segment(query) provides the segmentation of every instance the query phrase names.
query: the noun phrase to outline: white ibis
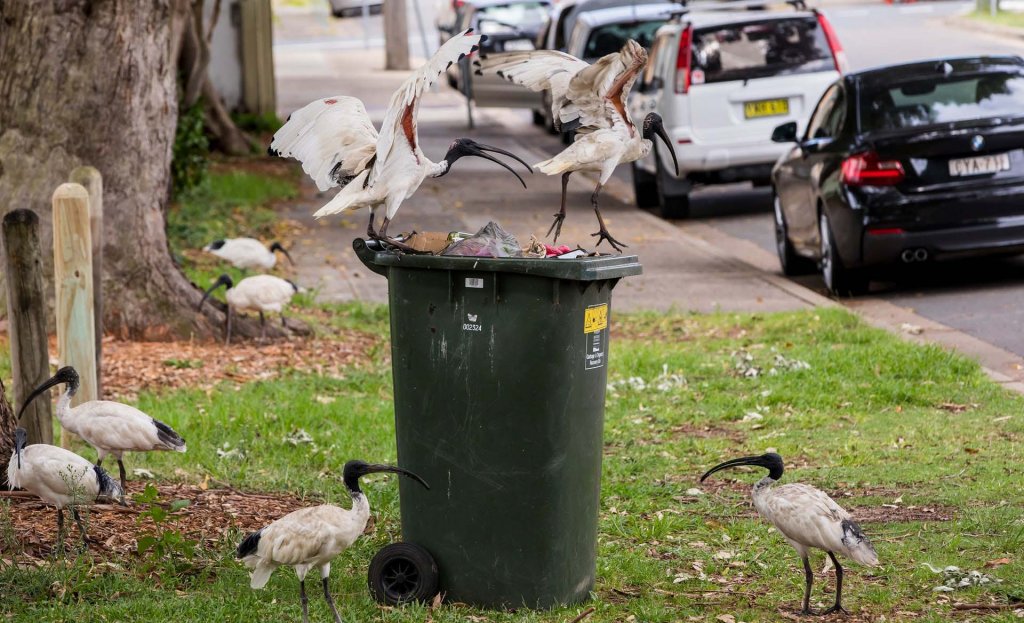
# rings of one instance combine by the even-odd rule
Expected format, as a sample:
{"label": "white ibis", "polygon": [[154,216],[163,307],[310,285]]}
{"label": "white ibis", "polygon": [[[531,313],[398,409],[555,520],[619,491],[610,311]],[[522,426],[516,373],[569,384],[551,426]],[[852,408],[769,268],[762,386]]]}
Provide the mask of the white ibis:
{"label": "white ibis", "polygon": [[169,426],[134,407],[118,402],[99,400],[87,401],[75,407],[70,406],[71,399],[78,391],[80,382],[78,372],[72,366],[65,366],[31,393],[19,411],[19,418],[29,403],[55,385],[65,383],[65,390],[57,400],[56,415],[64,429],[79,436],[98,451],[97,466],[110,454],[116,458],[119,469],[121,489],[126,488],[126,474],[122,459],[124,452],[152,451],[156,450],[186,452],[185,440]]}
{"label": "white ibis", "polygon": [[242,237],[216,240],[205,246],[202,250],[228,261],[236,267],[245,270],[271,270],[275,265],[277,259],[274,251],[282,252],[290,263],[294,263],[288,251],[278,242],[273,242],[268,249],[261,241],[252,238]]}
{"label": "white ibis", "polygon": [[576,132],[576,139],[570,146],[552,158],[533,166],[547,175],[562,174],[562,194],[560,210],[548,232],[557,240],[566,212],[566,193],[569,176],[576,171],[599,172],[599,182],[590,198],[601,229],[592,235],[598,237],[597,246],[606,239],[616,251],[627,245],[616,240],[609,234],[598,204],[599,193],[619,164],[632,162],[646,157],[652,149],[655,135],[664,141],[678,169],[675,152],[658,113],[650,113],[644,118],[642,131],[638,131],[628,111],[626,102],[634,81],[647,62],[647,52],[635,41],[629,40],[618,53],[607,54],[592,65],[568,54],[552,50],[509,53],[483,59],[480,72],[491,71],[508,80],[536,91],[549,90],[552,95],[552,114],[557,130]]}
{"label": "white ibis", "polygon": [[14,488],[24,489],[37,496],[43,501],[56,507],[57,513],[58,543],[62,543],[64,530],[64,508],[69,506],[82,536],[83,547],[86,547],[86,530],[77,507],[94,503],[98,500],[110,500],[124,504],[124,490],[100,467],[72,452],[56,446],[45,444],[26,445],[27,435],[25,429],[18,427],[15,436],[15,448],[10,460],[7,473],[8,483]]}
{"label": "white ibis", "polygon": [[[427,159],[420,147],[417,128],[418,107],[423,94],[446,68],[478,49],[482,37],[469,30],[449,39],[426,64],[413,73],[392,95],[379,135],[360,100],[352,97],[335,96],[317,100],[296,111],[275,135],[269,149],[270,154],[298,159],[322,192],[338,185],[342,189],[313,216],[318,217],[369,207],[370,217],[367,234],[371,239],[383,240],[408,252],[410,248],[386,236],[388,227],[402,203],[415,192],[426,178],[444,176],[460,157],[477,156],[493,161],[513,173],[525,187],[522,178],[508,165],[487,153],[492,152],[508,156],[520,162],[529,170],[529,165],[510,152],[463,138],[454,140],[442,161],[434,163]],[[387,210],[379,231],[374,231],[375,212],[381,205]]]}
{"label": "white ibis", "polygon": [[262,589],[278,566],[292,566],[300,581],[300,594],[304,623],[308,623],[308,603],[303,579],[311,568],[319,569],[325,598],[337,623],[341,621],[329,589],[328,580],[332,560],[346,550],[362,535],[370,515],[370,505],[359,485],[359,478],[371,473],[392,472],[410,477],[428,489],[427,483],[414,473],[396,466],[370,464],[357,460],[346,462],[343,471],[343,480],[353,501],[350,510],[327,504],[293,511],[260,530],[247,535],[237,548],[236,556],[252,571],[250,586],[254,589]]}
{"label": "white ibis", "polygon": [[755,508],[761,516],[775,526],[802,559],[806,579],[802,614],[812,614],[809,605],[813,576],[808,557],[810,548],[825,550],[836,569],[836,598],[833,607],[821,614],[849,613],[841,606],[843,570],[835,555],[838,552],[864,565],[877,566],[879,562],[874,547],[850,514],[823,492],[811,486],[802,484],[788,484],[777,487],[772,487],[782,477],[784,469],[782,457],[774,452],[761,455],[734,459],[722,463],[708,470],[701,478],[701,483],[710,475],[722,469],[745,465],[765,467],[770,473],[754,485],[752,495]]}
{"label": "white ibis", "polygon": [[280,313],[282,326],[286,326],[283,310],[290,302],[294,294],[299,291],[298,286],[289,280],[269,275],[260,275],[244,278],[236,286],[229,275],[223,273],[205,292],[197,309],[201,309],[210,294],[221,286],[226,286],[225,298],[228,306],[226,317],[226,343],[230,343],[232,311],[258,311],[261,323],[261,339],[265,338],[266,326],[265,313]]}

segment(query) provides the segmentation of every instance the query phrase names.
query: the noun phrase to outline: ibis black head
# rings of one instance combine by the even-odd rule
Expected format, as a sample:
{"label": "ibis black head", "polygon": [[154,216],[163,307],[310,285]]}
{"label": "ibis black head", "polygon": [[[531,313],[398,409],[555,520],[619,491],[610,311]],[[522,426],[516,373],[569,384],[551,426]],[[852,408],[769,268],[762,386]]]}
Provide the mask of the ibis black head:
{"label": "ibis black head", "polygon": [[27,442],[27,432],[23,427],[18,427],[15,432],[15,449],[17,468],[21,470],[21,453]]}
{"label": "ibis black head", "polygon": [[205,292],[197,308],[197,311],[201,309],[203,305],[212,292],[221,286],[225,286],[229,289],[233,288],[234,283],[230,276],[226,274],[222,274],[217,279]]}
{"label": "ibis black head", "polygon": [[346,463],[343,469],[343,478],[346,486],[352,494],[361,493],[359,486],[359,478],[372,473],[387,472],[397,473],[411,478],[418,482],[429,490],[429,485],[421,478],[412,472],[396,466],[385,465],[381,464],[368,464],[360,460],[351,460]]}
{"label": "ibis black head", "polygon": [[207,251],[212,251],[221,249],[225,245],[226,241],[223,239],[219,239],[211,242],[205,249]]}
{"label": "ibis black head", "polygon": [[702,482],[712,474],[723,469],[744,465],[758,466],[763,467],[769,470],[769,478],[776,481],[780,480],[784,471],[784,466],[782,457],[778,453],[771,452],[762,455],[738,458],[723,462],[707,471],[700,479]]}
{"label": "ibis black head", "polygon": [[77,391],[79,387],[79,376],[76,370],[70,366],[66,366],[59,369],[56,374],[33,390],[23,403],[18,413],[18,420],[20,421],[22,415],[27,407],[34,399],[54,386],[62,383],[66,384],[69,395],[74,395]]}
{"label": "ibis black head", "polygon": [[675,168],[677,177],[679,169],[678,163],[674,147],[664,127],[663,120],[659,114],[652,112],[647,115],[644,120],[642,132],[643,138],[653,142],[655,135],[662,140],[672,158]]}
{"label": "ibis black head", "polygon": [[486,152],[492,152],[502,154],[510,157],[524,165],[528,171],[532,173],[530,166],[515,154],[496,147],[480,144],[468,138],[460,138],[453,141],[444,159],[448,166],[437,178],[449,173],[456,160],[466,156],[475,156],[484,158],[494,162],[505,168],[518,178],[522,185],[526,188],[525,181],[508,165]]}
{"label": "ibis black head", "polygon": [[295,265],[289,253],[279,242],[275,241],[270,245],[269,250],[272,252],[279,251],[285,255],[288,260],[290,264]]}

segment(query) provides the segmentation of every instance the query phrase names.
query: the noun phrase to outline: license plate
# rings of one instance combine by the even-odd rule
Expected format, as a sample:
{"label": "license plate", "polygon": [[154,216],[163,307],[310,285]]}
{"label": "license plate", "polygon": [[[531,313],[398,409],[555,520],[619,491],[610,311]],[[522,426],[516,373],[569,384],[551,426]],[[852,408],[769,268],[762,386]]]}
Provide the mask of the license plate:
{"label": "license plate", "polygon": [[772,100],[766,100],[747,102],[744,103],[744,114],[745,118],[755,118],[773,116],[789,115],[789,104],[788,99],[774,99]]}
{"label": "license plate", "polygon": [[516,39],[507,41],[504,44],[504,50],[509,52],[516,51],[531,51],[535,49],[534,43],[528,39]]}
{"label": "license plate", "polygon": [[949,160],[949,171],[951,176],[970,176],[986,174],[992,174],[1011,169],[1010,157],[1008,153],[998,154],[956,159]]}

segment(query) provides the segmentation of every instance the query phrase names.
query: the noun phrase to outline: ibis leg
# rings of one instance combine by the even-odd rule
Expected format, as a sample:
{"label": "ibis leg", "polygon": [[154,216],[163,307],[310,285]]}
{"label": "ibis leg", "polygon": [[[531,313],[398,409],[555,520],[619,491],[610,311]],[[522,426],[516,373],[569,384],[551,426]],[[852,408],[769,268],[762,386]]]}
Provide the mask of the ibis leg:
{"label": "ibis leg", "polygon": [[390,223],[390,218],[385,217],[379,231],[376,239],[380,240],[403,251],[410,253],[417,253],[417,251],[409,246],[392,238],[388,237],[387,230]]}
{"label": "ibis leg", "polygon": [[801,613],[805,615],[813,614],[809,605],[811,592],[813,581],[813,572],[810,565],[808,557],[805,554],[802,559],[805,576],[805,588]]}
{"label": "ibis leg", "polygon": [[79,529],[82,540],[82,548],[83,550],[87,549],[86,533],[86,529],[82,519],[79,513],[77,508],[72,507],[72,511],[73,517]]}
{"label": "ibis leg", "polygon": [[259,314],[261,325],[261,333],[260,340],[263,341],[265,340],[266,328],[266,322],[264,313],[260,309]]}
{"label": "ibis leg", "polygon": [[342,623],[342,620],[336,608],[334,600],[329,591],[329,583],[327,577],[323,577],[322,582],[325,599],[334,617],[335,623]]}
{"label": "ibis leg", "polygon": [[305,589],[304,583],[304,579],[300,579],[300,597],[303,614],[303,623],[309,623],[308,608],[308,600]]}
{"label": "ibis leg", "polygon": [[566,214],[567,187],[571,171],[562,174],[561,178],[562,182],[561,201],[559,212],[554,215],[554,221],[546,234],[550,236],[553,230],[554,232],[553,242],[557,242],[558,237],[560,234],[560,230]]}
{"label": "ibis leg", "polygon": [[232,312],[232,308],[228,304],[226,314],[226,332],[225,345],[229,345],[231,336]]}
{"label": "ibis leg", "polygon": [[623,243],[618,241],[611,236],[606,227],[606,225],[599,209],[598,201],[599,195],[603,185],[599,183],[591,197],[591,201],[600,226],[599,231],[591,235],[600,237],[594,247],[599,246],[602,241],[607,240],[614,249],[621,252],[623,247],[628,247]]}
{"label": "ibis leg", "polygon": [[57,513],[57,551],[59,552],[63,551],[64,529],[64,517],[62,509],[58,507],[56,511]]}
{"label": "ibis leg", "polygon": [[119,469],[120,481],[121,487],[123,492],[127,493],[126,480],[126,471],[121,458],[118,458],[117,461]]}
{"label": "ibis leg", "polygon": [[836,598],[834,606],[828,610],[827,610],[822,614],[830,614],[835,613],[850,614],[841,606],[841,599],[843,579],[843,569],[833,552],[829,551],[828,554],[835,568],[836,578]]}
{"label": "ibis leg", "polygon": [[367,233],[368,239],[374,240],[378,238],[378,236],[374,229],[375,213],[374,209],[370,209],[369,212],[370,214],[367,229]]}

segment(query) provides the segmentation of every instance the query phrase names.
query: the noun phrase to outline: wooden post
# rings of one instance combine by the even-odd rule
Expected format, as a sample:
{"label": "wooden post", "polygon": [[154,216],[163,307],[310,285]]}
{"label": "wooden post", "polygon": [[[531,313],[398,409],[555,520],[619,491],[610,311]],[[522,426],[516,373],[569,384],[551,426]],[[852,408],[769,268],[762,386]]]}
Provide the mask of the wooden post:
{"label": "wooden post", "polygon": [[[9,328],[14,386],[14,407],[19,410],[32,390],[50,377],[46,317],[47,309],[43,283],[42,257],[39,236],[39,219],[35,212],[25,209],[17,209],[6,214],[3,219],[2,232],[4,246]],[[52,443],[53,435],[50,400],[39,398],[26,409],[20,425],[27,429],[29,443]]]}
{"label": "wooden post", "polygon": [[407,70],[411,69],[409,54],[407,12],[405,0],[387,0],[383,5],[383,20],[384,26],[386,62],[384,67],[388,70]]}
{"label": "wooden post", "polygon": [[[82,185],[66,183],[58,187],[53,194],[54,260],[54,276],[56,296],[56,320],[58,343],[58,359],[62,365],[72,365],[78,372],[81,385],[73,400],[74,405],[97,399],[96,369],[93,309],[91,239],[89,216],[89,194]],[[61,428],[61,446],[67,447],[70,437]]]}
{"label": "wooden post", "polygon": [[68,181],[80,184],[85,187],[89,195],[89,212],[92,249],[92,269],[95,351],[97,378],[96,395],[102,395],[102,342],[104,333],[103,328],[103,302],[102,270],[103,248],[103,197],[102,176],[96,168],[89,166],[80,166],[72,171]]}

